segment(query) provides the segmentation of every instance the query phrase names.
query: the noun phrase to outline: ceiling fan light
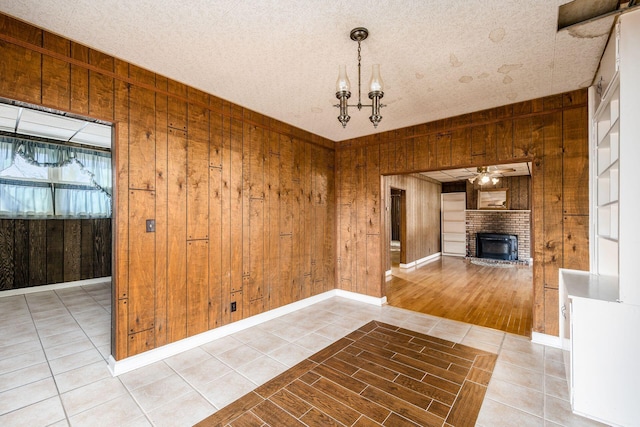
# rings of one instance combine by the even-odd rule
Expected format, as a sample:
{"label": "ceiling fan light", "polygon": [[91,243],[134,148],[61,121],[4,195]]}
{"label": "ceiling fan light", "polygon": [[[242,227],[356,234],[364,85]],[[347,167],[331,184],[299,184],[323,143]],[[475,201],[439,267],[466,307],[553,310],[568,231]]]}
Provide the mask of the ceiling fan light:
{"label": "ceiling fan light", "polygon": [[485,173],[480,178],[480,182],[479,182],[481,185],[486,184],[490,181],[490,179],[489,175]]}
{"label": "ceiling fan light", "polygon": [[499,182],[499,178],[497,177],[493,177],[492,179],[491,177],[491,182],[492,180],[493,185],[495,185]]}

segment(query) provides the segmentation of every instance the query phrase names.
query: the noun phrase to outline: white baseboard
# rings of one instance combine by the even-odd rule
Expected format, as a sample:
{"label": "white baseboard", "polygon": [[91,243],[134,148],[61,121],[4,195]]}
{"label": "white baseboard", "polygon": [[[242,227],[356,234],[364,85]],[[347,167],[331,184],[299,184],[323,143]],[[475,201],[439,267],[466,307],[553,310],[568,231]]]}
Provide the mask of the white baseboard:
{"label": "white baseboard", "polygon": [[108,361],[108,366],[112,375],[116,376],[156,362],[215,340],[257,325],[312,305],[335,296],[347,298],[369,304],[380,306],[386,303],[386,297],[378,298],[342,290],[331,290],[321,294],[274,309],[209,331],[174,342],[152,350],[117,361],[110,355]]}
{"label": "white baseboard", "polygon": [[409,263],[407,264],[399,264],[399,268],[406,269],[415,267],[419,265],[435,261],[441,257],[441,252],[438,252],[428,256]]}
{"label": "white baseboard", "polygon": [[562,339],[560,337],[541,333],[536,332],[532,332],[532,337],[531,341],[534,343],[540,344],[551,347],[562,349],[563,347]]}
{"label": "white baseboard", "polygon": [[392,276],[392,271],[391,269],[386,271],[385,272],[385,277],[389,277]]}
{"label": "white baseboard", "polygon": [[59,283],[47,285],[32,286],[32,287],[5,290],[0,292],[0,298],[11,296],[29,294],[39,292],[55,290],[97,284],[103,283],[111,281],[111,275],[106,277],[88,279],[76,281]]}

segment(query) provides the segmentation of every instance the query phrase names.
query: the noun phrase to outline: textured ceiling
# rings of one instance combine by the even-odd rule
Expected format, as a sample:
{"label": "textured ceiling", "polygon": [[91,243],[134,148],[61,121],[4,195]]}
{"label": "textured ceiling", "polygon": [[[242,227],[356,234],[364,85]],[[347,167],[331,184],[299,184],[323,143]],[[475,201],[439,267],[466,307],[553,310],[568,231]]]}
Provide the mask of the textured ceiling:
{"label": "textured ceiling", "polygon": [[363,87],[365,100],[372,63],[380,63],[385,87],[383,119],[377,131],[385,131],[465,113],[590,86],[613,21],[613,16],[557,31],[558,7],[568,0],[423,0],[411,1],[261,0],[0,0],[0,11],[243,106],[335,141],[376,133],[368,118],[370,111],[350,108],[351,121],[344,130],[337,120],[335,85],[339,64],[345,64],[352,84],[352,102],[357,96],[357,44],[349,39],[350,29],[359,26],[367,27],[371,35],[362,43]]}
{"label": "textured ceiling", "polygon": [[[425,172],[421,174],[440,182],[451,182],[463,180],[477,176],[477,167],[472,168],[450,169],[446,170]],[[524,163],[519,163],[495,165],[487,165],[489,171],[497,171],[493,174],[498,177],[521,176],[527,176],[531,175],[531,162],[522,162]]]}

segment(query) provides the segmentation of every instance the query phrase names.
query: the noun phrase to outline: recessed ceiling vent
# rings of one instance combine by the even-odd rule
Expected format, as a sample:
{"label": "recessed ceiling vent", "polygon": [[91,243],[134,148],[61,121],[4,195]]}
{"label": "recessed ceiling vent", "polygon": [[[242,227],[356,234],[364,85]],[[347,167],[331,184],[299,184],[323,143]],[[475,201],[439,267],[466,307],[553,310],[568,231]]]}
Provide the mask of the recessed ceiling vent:
{"label": "recessed ceiling vent", "polygon": [[559,7],[558,22],[558,31],[576,24],[583,23],[614,14],[622,11],[630,7],[635,6],[636,0],[625,1],[623,0],[574,0]]}

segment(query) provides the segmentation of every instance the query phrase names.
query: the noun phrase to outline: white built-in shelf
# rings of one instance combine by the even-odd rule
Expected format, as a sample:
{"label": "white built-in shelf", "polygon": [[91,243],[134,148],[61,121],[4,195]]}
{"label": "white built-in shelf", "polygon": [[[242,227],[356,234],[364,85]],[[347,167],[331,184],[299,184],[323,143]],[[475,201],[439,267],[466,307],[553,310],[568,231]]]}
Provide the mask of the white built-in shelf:
{"label": "white built-in shelf", "polygon": [[618,277],[602,275],[596,275],[585,271],[569,270],[562,269],[560,273],[569,298],[586,298],[612,302],[617,302],[619,298],[619,292]]}

